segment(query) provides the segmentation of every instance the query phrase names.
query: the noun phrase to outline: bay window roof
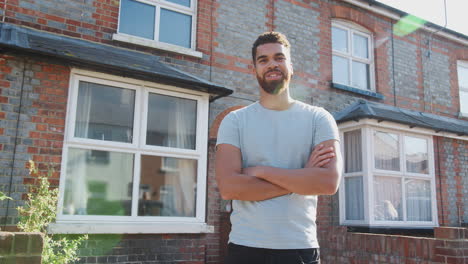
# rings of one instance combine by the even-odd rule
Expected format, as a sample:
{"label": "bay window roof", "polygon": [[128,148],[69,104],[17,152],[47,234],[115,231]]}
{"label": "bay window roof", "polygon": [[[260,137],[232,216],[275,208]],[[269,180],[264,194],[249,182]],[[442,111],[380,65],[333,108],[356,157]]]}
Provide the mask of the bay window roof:
{"label": "bay window roof", "polygon": [[454,133],[460,136],[468,136],[468,121],[461,120],[428,113],[405,109],[389,105],[382,104],[360,99],[360,100],[346,108],[334,114],[337,123],[341,123],[352,120],[357,121],[366,118],[375,119],[381,121],[390,121],[411,126],[412,127],[418,127],[432,129],[437,132],[444,131]]}
{"label": "bay window roof", "polygon": [[149,81],[167,84],[198,91],[209,93],[211,96],[211,100],[231,94],[233,91],[227,88],[208,81],[170,66],[161,62],[158,56],[146,53],[140,52],[73,38],[5,23],[0,23],[0,48],[9,48],[15,50],[19,50],[64,60],[73,66],[83,66],[98,71]]}

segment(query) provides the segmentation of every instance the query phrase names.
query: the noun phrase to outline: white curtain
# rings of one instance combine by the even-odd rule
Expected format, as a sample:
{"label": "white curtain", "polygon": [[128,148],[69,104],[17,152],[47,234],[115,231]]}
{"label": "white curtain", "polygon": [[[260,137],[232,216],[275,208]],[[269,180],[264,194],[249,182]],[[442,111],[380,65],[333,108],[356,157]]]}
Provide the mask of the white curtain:
{"label": "white curtain", "polygon": [[399,150],[399,143],[398,135],[390,133],[384,132],[375,132],[374,137],[374,145],[375,161],[375,165],[376,169],[390,170],[395,171],[400,171]]}
{"label": "white curtain", "polygon": [[364,209],[363,186],[363,179],[362,175],[357,177],[345,177],[345,198],[346,216],[346,220],[364,220]]}
{"label": "white curtain", "polygon": [[348,173],[354,172],[358,172],[362,171],[362,147],[361,130],[360,129],[344,133],[345,149],[345,154],[344,152],[345,160],[345,172]]}
{"label": "white curtain", "polygon": [[89,128],[90,114],[92,102],[92,89],[88,83],[84,82],[80,82],[79,88],[79,92],[77,105],[77,109],[75,127],[75,136],[82,138],[89,138]]}
{"label": "white curtain", "polygon": [[406,189],[407,216],[408,221],[432,221],[431,193],[430,188],[430,182],[425,180],[405,179]]}
{"label": "white curtain", "polygon": [[[174,206],[173,210],[168,210],[175,212],[179,215],[184,216],[194,216],[195,204],[195,193],[197,168],[195,160],[183,159],[177,159],[178,172],[174,174],[174,181],[176,185],[177,192],[173,191],[172,196],[173,202],[164,203],[164,207],[169,206]],[[170,121],[169,137],[168,142],[170,147],[173,147],[187,149],[194,149],[196,137],[195,138],[196,121],[193,117],[193,104],[188,103],[184,100],[178,99],[175,104],[174,114],[175,118]]]}
{"label": "white curtain", "polygon": [[86,215],[87,213],[88,191],[86,177],[87,174],[86,169],[86,151],[78,149],[69,148],[67,157],[68,157],[67,167],[66,186],[65,191],[64,214],[75,215]]}
{"label": "white curtain", "polygon": [[402,206],[401,178],[395,177],[389,177],[377,176],[374,180],[374,208],[375,220],[395,221],[399,221],[403,220],[401,212]]}

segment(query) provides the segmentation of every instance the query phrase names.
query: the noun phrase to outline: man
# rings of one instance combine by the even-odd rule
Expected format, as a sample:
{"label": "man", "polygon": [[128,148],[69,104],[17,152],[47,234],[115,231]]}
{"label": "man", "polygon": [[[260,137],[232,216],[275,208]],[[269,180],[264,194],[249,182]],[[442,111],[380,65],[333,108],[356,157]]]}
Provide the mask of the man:
{"label": "man", "polygon": [[342,166],[338,131],[334,119],[326,110],[296,101],[290,97],[289,86],[293,72],[289,42],[283,34],[275,32],[268,32],[259,36],[252,48],[254,70],[260,87],[260,101],[227,115],[221,123],[218,134],[216,158],[216,176],[222,199],[233,200],[233,211],[231,215],[232,228],[229,239],[227,264],[270,263],[286,264],[291,263],[320,263],[315,221],[316,217],[317,195],[330,195],[336,192],[340,181]]}

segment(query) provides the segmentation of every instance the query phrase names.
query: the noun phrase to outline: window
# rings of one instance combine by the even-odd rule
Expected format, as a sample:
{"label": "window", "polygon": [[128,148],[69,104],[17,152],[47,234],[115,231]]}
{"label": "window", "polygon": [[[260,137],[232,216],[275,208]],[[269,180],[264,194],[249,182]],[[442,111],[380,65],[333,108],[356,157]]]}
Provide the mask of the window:
{"label": "window", "polygon": [[193,92],[189,94],[180,89],[151,83],[134,81],[106,75],[105,79],[84,71],[74,71],[71,82],[69,110],[67,116],[67,128],[63,154],[58,222],[105,223],[127,222],[196,223],[205,223],[205,207],[208,97],[204,94]]}
{"label": "window", "polygon": [[333,83],[335,83],[364,90],[374,90],[373,73],[372,35],[362,28],[356,25],[339,21],[334,21],[332,24],[332,50],[333,56],[332,60],[333,70]]}
{"label": "window", "polygon": [[431,137],[384,128],[369,126],[364,126],[357,128],[347,128],[342,134],[345,164],[343,185],[340,189],[341,210],[340,219],[343,224],[354,225],[362,225],[378,227],[420,227],[435,226],[437,222],[433,158],[431,146],[432,142]]}
{"label": "window", "polygon": [[114,34],[113,39],[143,45],[164,49],[195,56],[202,56],[194,51],[195,42],[196,16],[196,0],[120,0],[120,8],[118,34]]}
{"label": "window", "polygon": [[464,116],[468,116],[468,62],[464,61],[458,61],[458,79],[459,89],[460,107],[460,111]]}

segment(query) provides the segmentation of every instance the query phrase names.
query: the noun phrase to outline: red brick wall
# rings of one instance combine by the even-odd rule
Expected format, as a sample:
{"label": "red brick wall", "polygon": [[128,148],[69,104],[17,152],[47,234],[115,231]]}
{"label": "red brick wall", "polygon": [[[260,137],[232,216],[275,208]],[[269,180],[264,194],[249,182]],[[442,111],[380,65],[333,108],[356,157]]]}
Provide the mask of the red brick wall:
{"label": "red brick wall", "polygon": [[435,234],[434,238],[375,234],[346,232],[346,227],[330,227],[320,231],[320,239],[322,259],[322,263],[326,264],[339,263],[398,263],[443,264],[468,263],[468,245],[466,242],[468,238],[468,229],[464,228],[457,228],[445,227],[435,228]]}
{"label": "red brick wall", "polygon": [[0,232],[0,263],[9,264],[42,264],[42,257],[41,257],[43,246],[43,233],[25,233],[19,232],[15,233],[7,232]]}

